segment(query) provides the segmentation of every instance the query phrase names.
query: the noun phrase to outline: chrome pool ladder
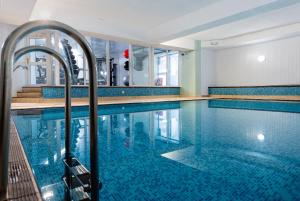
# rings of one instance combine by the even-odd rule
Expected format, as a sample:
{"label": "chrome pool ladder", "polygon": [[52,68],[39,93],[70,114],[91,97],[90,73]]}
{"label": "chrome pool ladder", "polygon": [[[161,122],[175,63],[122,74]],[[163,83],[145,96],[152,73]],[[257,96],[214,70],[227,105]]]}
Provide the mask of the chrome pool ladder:
{"label": "chrome pool ladder", "polygon": [[[0,200],[5,199],[7,193],[8,173],[8,163],[10,128],[11,93],[12,75],[13,66],[16,60],[26,53],[34,51],[41,51],[49,54],[55,57],[62,64],[65,71],[66,83],[65,93],[66,97],[66,117],[66,137],[65,141],[66,151],[66,156],[64,161],[66,169],[66,174],[64,179],[69,188],[72,184],[72,178],[78,178],[78,174],[74,176],[74,174],[79,173],[73,171],[76,166],[83,167],[78,160],[71,157],[71,134],[70,130],[71,118],[71,88],[70,84],[71,80],[71,76],[70,69],[66,62],[60,54],[50,48],[34,46],[25,47],[15,53],[17,43],[25,36],[35,31],[49,29],[61,31],[74,39],[82,48],[87,58],[89,70],[89,101],[90,129],[90,173],[85,169],[84,174],[89,174],[88,181],[80,184],[84,185],[88,184],[88,188],[82,188],[90,194],[87,200],[99,200],[99,189],[102,185],[99,181],[98,156],[98,137],[97,133],[98,129],[97,116],[97,81],[96,60],[91,48],[83,35],[71,27],[62,23],[55,21],[32,21],[18,27],[8,36],[3,46],[1,55],[0,76],[0,160],[2,165],[0,167]],[[75,160],[79,163],[74,163]]]}

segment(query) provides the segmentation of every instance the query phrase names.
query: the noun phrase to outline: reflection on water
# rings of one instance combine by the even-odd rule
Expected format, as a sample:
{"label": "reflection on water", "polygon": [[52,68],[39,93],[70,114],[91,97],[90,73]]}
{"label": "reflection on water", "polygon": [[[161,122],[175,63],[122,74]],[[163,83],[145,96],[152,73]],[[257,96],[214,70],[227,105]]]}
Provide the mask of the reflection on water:
{"label": "reflection on water", "polygon": [[[99,143],[100,175],[105,187],[101,191],[101,199],[106,200],[197,200],[201,199],[212,200],[263,200],[269,198],[280,200],[285,200],[286,196],[292,200],[300,199],[300,125],[300,113],[274,111],[277,105],[272,106],[272,111],[251,110],[248,105],[248,110],[241,109],[248,103],[237,102],[233,108],[232,101],[230,107],[222,108],[230,103],[200,101],[198,102],[188,101],[167,109],[154,105],[155,110],[143,111],[144,103],[128,110],[122,105],[113,108],[111,112],[100,115],[98,119],[99,127]],[[63,198],[63,186],[61,180],[64,171],[62,161],[65,152],[64,143],[64,118],[62,110],[47,110],[39,114],[21,115],[13,116],[26,153],[45,199],[50,200],[58,200]],[[89,122],[86,107],[73,112],[72,125],[72,153],[85,165],[89,168]],[[287,103],[286,108],[293,111],[291,105]],[[300,104],[292,106],[298,108]],[[280,111],[284,106],[280,105]]]}

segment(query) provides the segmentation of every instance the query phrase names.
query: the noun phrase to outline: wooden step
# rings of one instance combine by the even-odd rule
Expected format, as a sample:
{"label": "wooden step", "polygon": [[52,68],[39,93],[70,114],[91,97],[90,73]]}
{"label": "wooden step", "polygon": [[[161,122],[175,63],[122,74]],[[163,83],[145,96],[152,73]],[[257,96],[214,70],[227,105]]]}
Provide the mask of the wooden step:
{"label": "wooden step", "polygon": [[42,92],[42,88],[40,87],[38,87],[26,86],[22,88],[22,92],[40,92],[41,93]]}
{"label": "wooden step", "polygon": [[43,95],[39,92],[17,92],[17,97],[24,98],[39,98]]}
{"label": "wooden step", "polygon": [[42,98],[33,98],[17,97],[13,97],[12,100],[13,103],[39,103],[44,102],[44,99]]}

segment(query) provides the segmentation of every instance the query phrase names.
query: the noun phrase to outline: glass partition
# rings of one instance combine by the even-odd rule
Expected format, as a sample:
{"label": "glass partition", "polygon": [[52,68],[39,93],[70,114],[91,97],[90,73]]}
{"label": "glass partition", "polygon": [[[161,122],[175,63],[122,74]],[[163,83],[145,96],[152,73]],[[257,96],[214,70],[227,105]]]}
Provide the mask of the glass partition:
{"label": "glass partition", "polygon": [[167,84],[167,50],[159,49],[154,49],[154,85],[157,86],[166,86]]}
{"label": "glass partition", "polygon": [[97,77],[98,83],[98,85],[107,85],[108,68],[107,67],[106,49],[107,41],[105,40],[100,39],[96,38],[91,38],[90,43],[96,57],[97,69],[98,75],[97,73],[98,79]]}
{"label": "glass partition", "polygon": [[179,51],[175,51],[159,49],[154,49],[154,85],[157,86],[178,86],[179,84],[179,72],[180,56]]}
{"label": "glass partition", "polygon": [[[31,52],[29,57],[30,57],[29,61],[30,75],[30,84],[33,85],[40,85],[47,84],[47,76],[49,77],[48,73],[47,75],[47,70],[49,63],[48,55],[46,53],[40,52]],[[40,37],[35,36],[29,38],[29,45],[34,46],[32,45],[41,46],[47,46],[47,37],[40,36]]]}
{"label": "glass partition", "polygon": [[150,48],[141,46],[133,45],[132,46],[132,67],[131,71],[132,79],[132,85],[141,85],[145,86],[149,84],[149,58]]}
{"label": "glass partition", "polygon": [[[59,38],[59,50],[61,54],[65,56],[66,59],[68,59],[68,56],[66,52],[67,50],[70,55],[69,55],[72,60],[71,72],[74,82],[71,84],[76,85],[84,85],[88,83],[88,75],[87,68],[85,64],[85,56],[82,49],[78,43],[67,35],[66,34],[62,34]],[[60,84],[64,84],[64,72],[62,68],[60,68]]]}
{"label": "glass partition", "polygon": [[129,86],[130,79],[129,76],[129,44],[127,43],[118,42],[114,41],[109,41],[109,53],[110,59],[109,57],[110,65],[109,63],[110,69],[110,81],[109,85],[112,86]]}
{"label": "glass partition", "polygon": [[[96,57],[97,67],[97,75],[98,85],[109,86],[179,86],[179,67],[181,64],[181,55],[179,51],[170,50],[159,48],[153,48],[145,46],[131,44],[124,42],[111,41],[87,36],[86,38],[90,44]],[[71,68],[73,79],[73,85],[87,85],[89,81],[87,62],[83,51],[77,43],[67,35],[59,32],[54,31],[46,34],[45,33],[32,36],[26,38],[26,42],[31,45],[41,45],[50,47],[58,51],[68,59],[71,63]],[[29,84],[48,84],[63,85],[65,82],[64,77],[64,73],[58,62],[44,53],[34,52],[27,56],[26,62],[29,68],[27,79]]]}
{"label": "glass partition", "polygon": [[169,82],[168,85],[171,86],[178,86],[179,82],[179,52],[177,51],[168,51],[169,63],[168,74],[168,78]]}

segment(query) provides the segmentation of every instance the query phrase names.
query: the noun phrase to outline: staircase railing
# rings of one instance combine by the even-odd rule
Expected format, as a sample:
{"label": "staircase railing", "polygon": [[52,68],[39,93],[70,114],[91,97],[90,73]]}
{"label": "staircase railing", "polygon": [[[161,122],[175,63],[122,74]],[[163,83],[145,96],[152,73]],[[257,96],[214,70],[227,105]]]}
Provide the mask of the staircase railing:
{"label": "staircase railing", "polygon": [[[91,173],[90,177],[91,187],[91,200],[99,200],[99,187],[98,152],[98,137],[97,133],[98,129],[97,114],[97,82],[96,59],[86,39],[77,31],[71,27],[62,23],[55,21],[32,21],[18,27],[8,36],[3,46],[1,55],[0,76],[0,151],[0,160],[2,164],[0,167],[0,198],[4,198],[7,192],[8,174],[8,160],[10,129],[11,90],[12,80],[12,73],[14,61],[14,53],[17,43],[25,36],[35,31],[47,29],[58,30],[72,37],[82,48],[86,56],[89,69],[89,101],[90,127],[90,167]],[[54,53],[49,51],[50,54]]]}

